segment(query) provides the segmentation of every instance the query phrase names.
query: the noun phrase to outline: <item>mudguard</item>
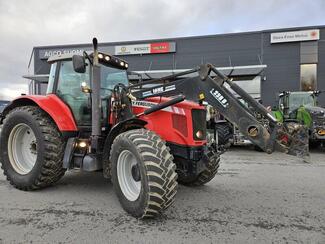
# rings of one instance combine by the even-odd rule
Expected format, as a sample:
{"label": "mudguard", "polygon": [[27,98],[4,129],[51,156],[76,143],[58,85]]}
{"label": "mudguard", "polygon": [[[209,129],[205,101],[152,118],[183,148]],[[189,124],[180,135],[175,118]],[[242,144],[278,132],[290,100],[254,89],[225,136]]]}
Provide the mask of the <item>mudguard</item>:
{"label": "mudguard", "polygon": [[39,95],[25,96],[18,97],[5,107],[1,115],[1,124],[3,119],[8,112],[16,107],[20,106],[37,105],[49,115],[53,120],[56,124],[60,131],[65,132],[73,131],[77,131],[78,129],[76,124],[72,113],[70,109],[60,98],[53,94],[48,95],[44,96]]}
{"label": "mudguard", "polygon": [[110,168],[109,157],[112,143],[116,137],[117,136],[122,133],[128,130],[135,129],[144,128],[147,123],[146,121],[139,119],[135,118],[132,118],[125,120],[118,123],[114,126],[112,128],[107,137],[105,141],[103,152],[103,174],[105,178],[110,178]]}

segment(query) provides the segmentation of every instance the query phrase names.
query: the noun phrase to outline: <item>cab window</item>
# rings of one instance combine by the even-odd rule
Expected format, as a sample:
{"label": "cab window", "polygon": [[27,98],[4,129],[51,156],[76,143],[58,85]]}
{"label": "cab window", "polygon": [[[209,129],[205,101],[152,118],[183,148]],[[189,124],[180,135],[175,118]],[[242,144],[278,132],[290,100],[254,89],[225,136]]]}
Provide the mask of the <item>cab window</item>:
{"label": "cab window", "polygon": [[91,114],[89,106],[89,94],[83,93],[81,87],[82,82],[86,82],[89,86],[89,71],[88,67],[85,73],[78,73],[74,71],[72,61],[62,61],[60,64],[60,68],[57,89],[56,93],[71,109],[77,124],[80,125],[90,125],[91,121]]}
{"label": "cab window", "polygon": [[53,89],[54,85],[55,75],[56,71],[57,63],[53,63],[51,66],[51,70],[50,71],[48,84],[46,94],[48,94],[53,93]]}

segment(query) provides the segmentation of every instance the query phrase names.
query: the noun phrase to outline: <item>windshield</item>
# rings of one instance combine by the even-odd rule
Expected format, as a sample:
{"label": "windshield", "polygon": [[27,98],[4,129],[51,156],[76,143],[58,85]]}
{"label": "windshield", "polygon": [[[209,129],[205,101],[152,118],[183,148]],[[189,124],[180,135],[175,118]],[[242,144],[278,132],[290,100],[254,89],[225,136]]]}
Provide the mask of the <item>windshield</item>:
{"label": "windshield", "polygon": [[315,106],[315,102],[314,99],[313,94],[307,93],[291,93],[289,97],[289,103],[290,109],[291,111],[300,107],[301,106]]}
{"label": "windshield", "polygon": [[123,85],[128,85],[128,79],[126,70],[122,70],[110,67],[104,66],[105,65],[100,65],[101,67],[101,87],[102,89],[101,94],[102,96],[106,96],[111,94],[111,90],[115,87],[114,86],[120,83],[125,84]]}

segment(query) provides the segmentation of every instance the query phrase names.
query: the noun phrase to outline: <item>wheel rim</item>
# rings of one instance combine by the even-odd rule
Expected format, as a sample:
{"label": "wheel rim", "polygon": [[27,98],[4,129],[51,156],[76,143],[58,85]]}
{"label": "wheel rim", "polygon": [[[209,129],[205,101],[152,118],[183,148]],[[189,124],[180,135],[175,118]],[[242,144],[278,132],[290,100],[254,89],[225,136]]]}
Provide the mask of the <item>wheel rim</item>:
{"label": "wheel rim", "polygon": [[14,170],[18,173],[24,175],[29,173],[33,168],[36,162],[37,158],[37,141],[34,133],[32,129],[27,125],[23,123],[20,123],[15,126],[10,133],[8,143],[8,152],[9,160]]}
{"label": "wheel rim", "polygon": [[129,201],[133,201],[137,200],[140,194],[141,188],[141,179],[139,170],[137,160],[134,154],[128,150],[123,150],[120,154],[118,158],[117,167],[117,175],[120,188],[124,195]]}

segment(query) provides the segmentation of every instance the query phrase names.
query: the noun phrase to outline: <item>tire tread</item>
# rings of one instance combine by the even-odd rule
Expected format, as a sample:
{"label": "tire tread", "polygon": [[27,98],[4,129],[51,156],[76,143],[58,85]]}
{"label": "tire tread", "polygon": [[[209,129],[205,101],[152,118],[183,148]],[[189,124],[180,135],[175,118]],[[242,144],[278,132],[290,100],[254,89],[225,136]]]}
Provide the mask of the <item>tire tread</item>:
{"label": "tire tread", "polygon": [[[169,149],[161,138],[153,132],[145,129],[134,129],[120,134],[114,141],[121,139],[124,137],[131,141],[136,147],[143,161],[146,172],[149,189],[147,203],[141,217],[139,218],[151,218],[156,216],[171,205],[174,201],[177,190],[177,175],[175,172],[176,166],[173,162],[173,156],[170,154]],[[114,148],[114,142],[113,144],[112,149]],[[111,150],[111,157],[113,152]]]}

